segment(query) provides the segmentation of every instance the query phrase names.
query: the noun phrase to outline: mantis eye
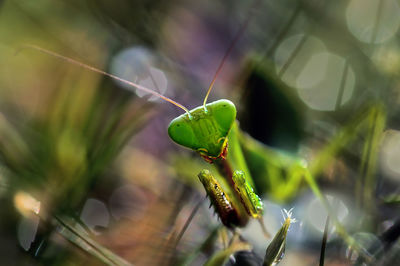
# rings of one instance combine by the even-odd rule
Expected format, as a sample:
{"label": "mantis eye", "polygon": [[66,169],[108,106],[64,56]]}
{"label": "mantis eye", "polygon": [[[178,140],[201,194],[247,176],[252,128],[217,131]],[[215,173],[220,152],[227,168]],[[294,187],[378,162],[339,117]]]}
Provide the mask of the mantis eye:
{"label": "mantis eye", "polygon": [[173,140],[177,143],[183,146],[193,149],[197,149],[198,146],[199,148],[199,144],[197,139],[190,124],[185,119],[180,116],[171,121],[171,122],[168,128],[168,133],[171,139]]}
{"label": "mantis eye", "polygon": [[220,128],[221,133],[226,136],[229,132],[236,118],[236,107],[231,101],[224,99],[209,104],[209,108],[213,110],[212,111],[213,117],[219,126]]}
{"label": "mantis eye", "polygon": [[223,144],[225,142],[226,138],[227,137],[222,137],[217,141],[221,144]]}

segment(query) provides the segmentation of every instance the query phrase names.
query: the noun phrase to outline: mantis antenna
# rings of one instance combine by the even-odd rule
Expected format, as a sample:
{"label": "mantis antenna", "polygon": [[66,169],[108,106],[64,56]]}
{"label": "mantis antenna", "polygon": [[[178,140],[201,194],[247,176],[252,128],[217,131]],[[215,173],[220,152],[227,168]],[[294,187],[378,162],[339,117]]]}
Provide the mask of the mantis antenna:
{"label": "mantis antenna", "polygon": [[189,111],[187,108],[173,100],[153,90],[147,88],[135,83],[106,72],[89,65],[70,58],[57,53],[35,45],[27,44],[22,47],[33,49],[66,61],[72,64],[74,64],[86,69],[96,72],[109,77],[113,79],[121,82],[133,87],[151,94],[173,104],[178,107],[182,109],[187,113],[190,118],[191,116]]}
{"label": "mantis antenna", "polygon": [[251,14],[252,9],[260,3],[260,0],[256,0],[254,4],[253,3],[253,8],[250,8],[249,12],[246,17],[247,17],[245,21],[240,28],[234,37],[229,47],[226,51],[219,65],[211,82],[205,97],[204,99],[203,106],[205,111],[207,111],[206,107],[206,103],[209,95],[218,76],[225,62],[232,51],[235,45],[238,41],[247,27],[252,17]]}

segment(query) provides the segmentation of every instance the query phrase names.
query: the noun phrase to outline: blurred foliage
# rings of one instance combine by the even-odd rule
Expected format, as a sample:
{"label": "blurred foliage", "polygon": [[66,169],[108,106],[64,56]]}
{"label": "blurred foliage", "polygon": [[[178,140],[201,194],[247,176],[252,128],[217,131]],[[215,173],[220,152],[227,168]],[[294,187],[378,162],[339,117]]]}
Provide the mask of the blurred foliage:
{"label": "blurred foliage", "polygon": [[[169,121],[182,113],[177,108],[98,74],[24,46],[28,44],[37,45],[146,86],[182,103],[190,109],[201,104],[207,88],[223,56],[246,19],[251,19],[228,56],[209,99],[228,98],[236,103],[240,128],[239,139],[257,190],[262,195],[266,206],[264,221],[269,231],[280,234],[280,209],[295,206],[293,215],[300,221],[285,232],[286,253],[281,265],[305,265],[318,262],[326,216],[330,215],[332,222],[328,229],[325,256],[325,265],[399,265],[400,130],[399,107],[400,40],[398,36],[400,4],[397,0],[349,0],[326,1],[311,0],[213,1],[88,0],[50,1],[5,0],[0,3],[0,143],[0,257],[5,265],[76,265],[87,264],[183,265],[220,264],[236,265],[241,261],[250,265],[260,265],[270,242],[251,223],[239,231],[240,241],[227,245],[233,234],[225,232],[204,201],[180,242],[176,238],[205,191],[195,175],[202,169],[211,167],[197,155],[172,143],[166,132]],[[309,165],[311,176],[288,183],[298,166]]]}

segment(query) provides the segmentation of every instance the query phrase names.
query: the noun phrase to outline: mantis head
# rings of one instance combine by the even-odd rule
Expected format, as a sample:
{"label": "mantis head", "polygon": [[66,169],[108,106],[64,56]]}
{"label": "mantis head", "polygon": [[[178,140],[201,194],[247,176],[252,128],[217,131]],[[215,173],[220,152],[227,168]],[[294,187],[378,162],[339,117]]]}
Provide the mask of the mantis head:
{"label": "mantis head", "polygon": [[215,160],[220,158],[224,159],[226,156],[228,140],[228,135],[236,118],[236,110],[235,106],[231,101],[223,99],[210,103],[205,106],[198,107],[172,120],[168,128],[168,133],[171,139],[178,144],[196,151],[207,161],[211,163]]}

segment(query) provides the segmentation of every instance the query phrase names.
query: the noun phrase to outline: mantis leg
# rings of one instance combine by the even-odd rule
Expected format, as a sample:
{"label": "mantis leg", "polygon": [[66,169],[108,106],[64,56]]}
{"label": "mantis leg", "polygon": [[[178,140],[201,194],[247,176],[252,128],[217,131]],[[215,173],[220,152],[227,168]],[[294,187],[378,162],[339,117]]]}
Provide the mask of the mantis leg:
{"label": "mantis leg", "polygon": [[[271,190],[269,194],[275,199],[282,202],[286,199],[290,198],[292,195],[296,194],[298,190],[306,175],[309,175],[308,169],[300,162],[296,162],[290,166],[287,172],[287,176],[288,178],[287,182],[276,182],[276,178],[272,179],[273,183],[271,183],[271,187],[277,188]],[[272,172],[276,169],[272,168],[268,171]]]}
{"label": "mantis leg", "polygon": [[375,172],[378,146],[380,142],[385,124],[385,112],[383,106],[379,105],[375,105],[364,110],[347,124],[331,139],[327,145],[320,150],[314,160],[307,165],[304,160],[296,159],[264,146],[242,133],[242,140],[248,145],[243,149],[254,158],[259,161],[259,166],[264,164],[263,172],[265,176],[259,178],[264,178],[269,189],[268,194],[273,198],[280,201],[284,201],[295,196],[302,181],[305,180],[311,189],[327,210],[335,225],[338,233],[349,245],[354,247],[364,257],[368,260],[370,259],[368,255],[355,241],[346,231],[337,218],[332,208],[321,191],[315,179],[328,167],[341,152],[353,142],[360,138],[364,143],[360,158],[359,175],[356,181],[356,196],[358,204],[368,206],[375,186]]}
{"label": "mantis leg", "polygon": [[[267,194],[277,201],[285,201],[295,196],[305,176],[309,174],[314,177],[318,177],[350,143],[362,136],[365,140],[365,144],[361,156],[359,175],[356,182],[356,192],[359,203],[368,201],[371,196],[375,181],[374,174],[376,166],[377,152],[379,142],[381,138],[385,123],[385,112],[383,106],[377,104],[365,109],[343,127],[340,130],[335,136],[330,139],[328,144],[318,151],[316,156],[308,164],[303,160],[264,145],[260,143],[243,133],[239,134],[239,139],[251,170],[256,187],[261,194]],[[361,191],[363,185],[369,187]]]}
{"label": "mantis leg", "polygon": [[365,110],[349,123],[343,127],[335,137],[333,137],[328,145],[321,149],[315,159],[309,164],[310,174],[315,177],[321,174],[321,173],[335,157],[339,153],[364,130],[366,130],[365,142],[361,156],[361,162],[359,168],[359,175],[356,182],[356,197],[358,205],[368,204],[369,200],[371,199],[375,182],[375,174],[378,151],[378,147],[381,140],[386,120],[386,114],[383,106],[378,104]]}

